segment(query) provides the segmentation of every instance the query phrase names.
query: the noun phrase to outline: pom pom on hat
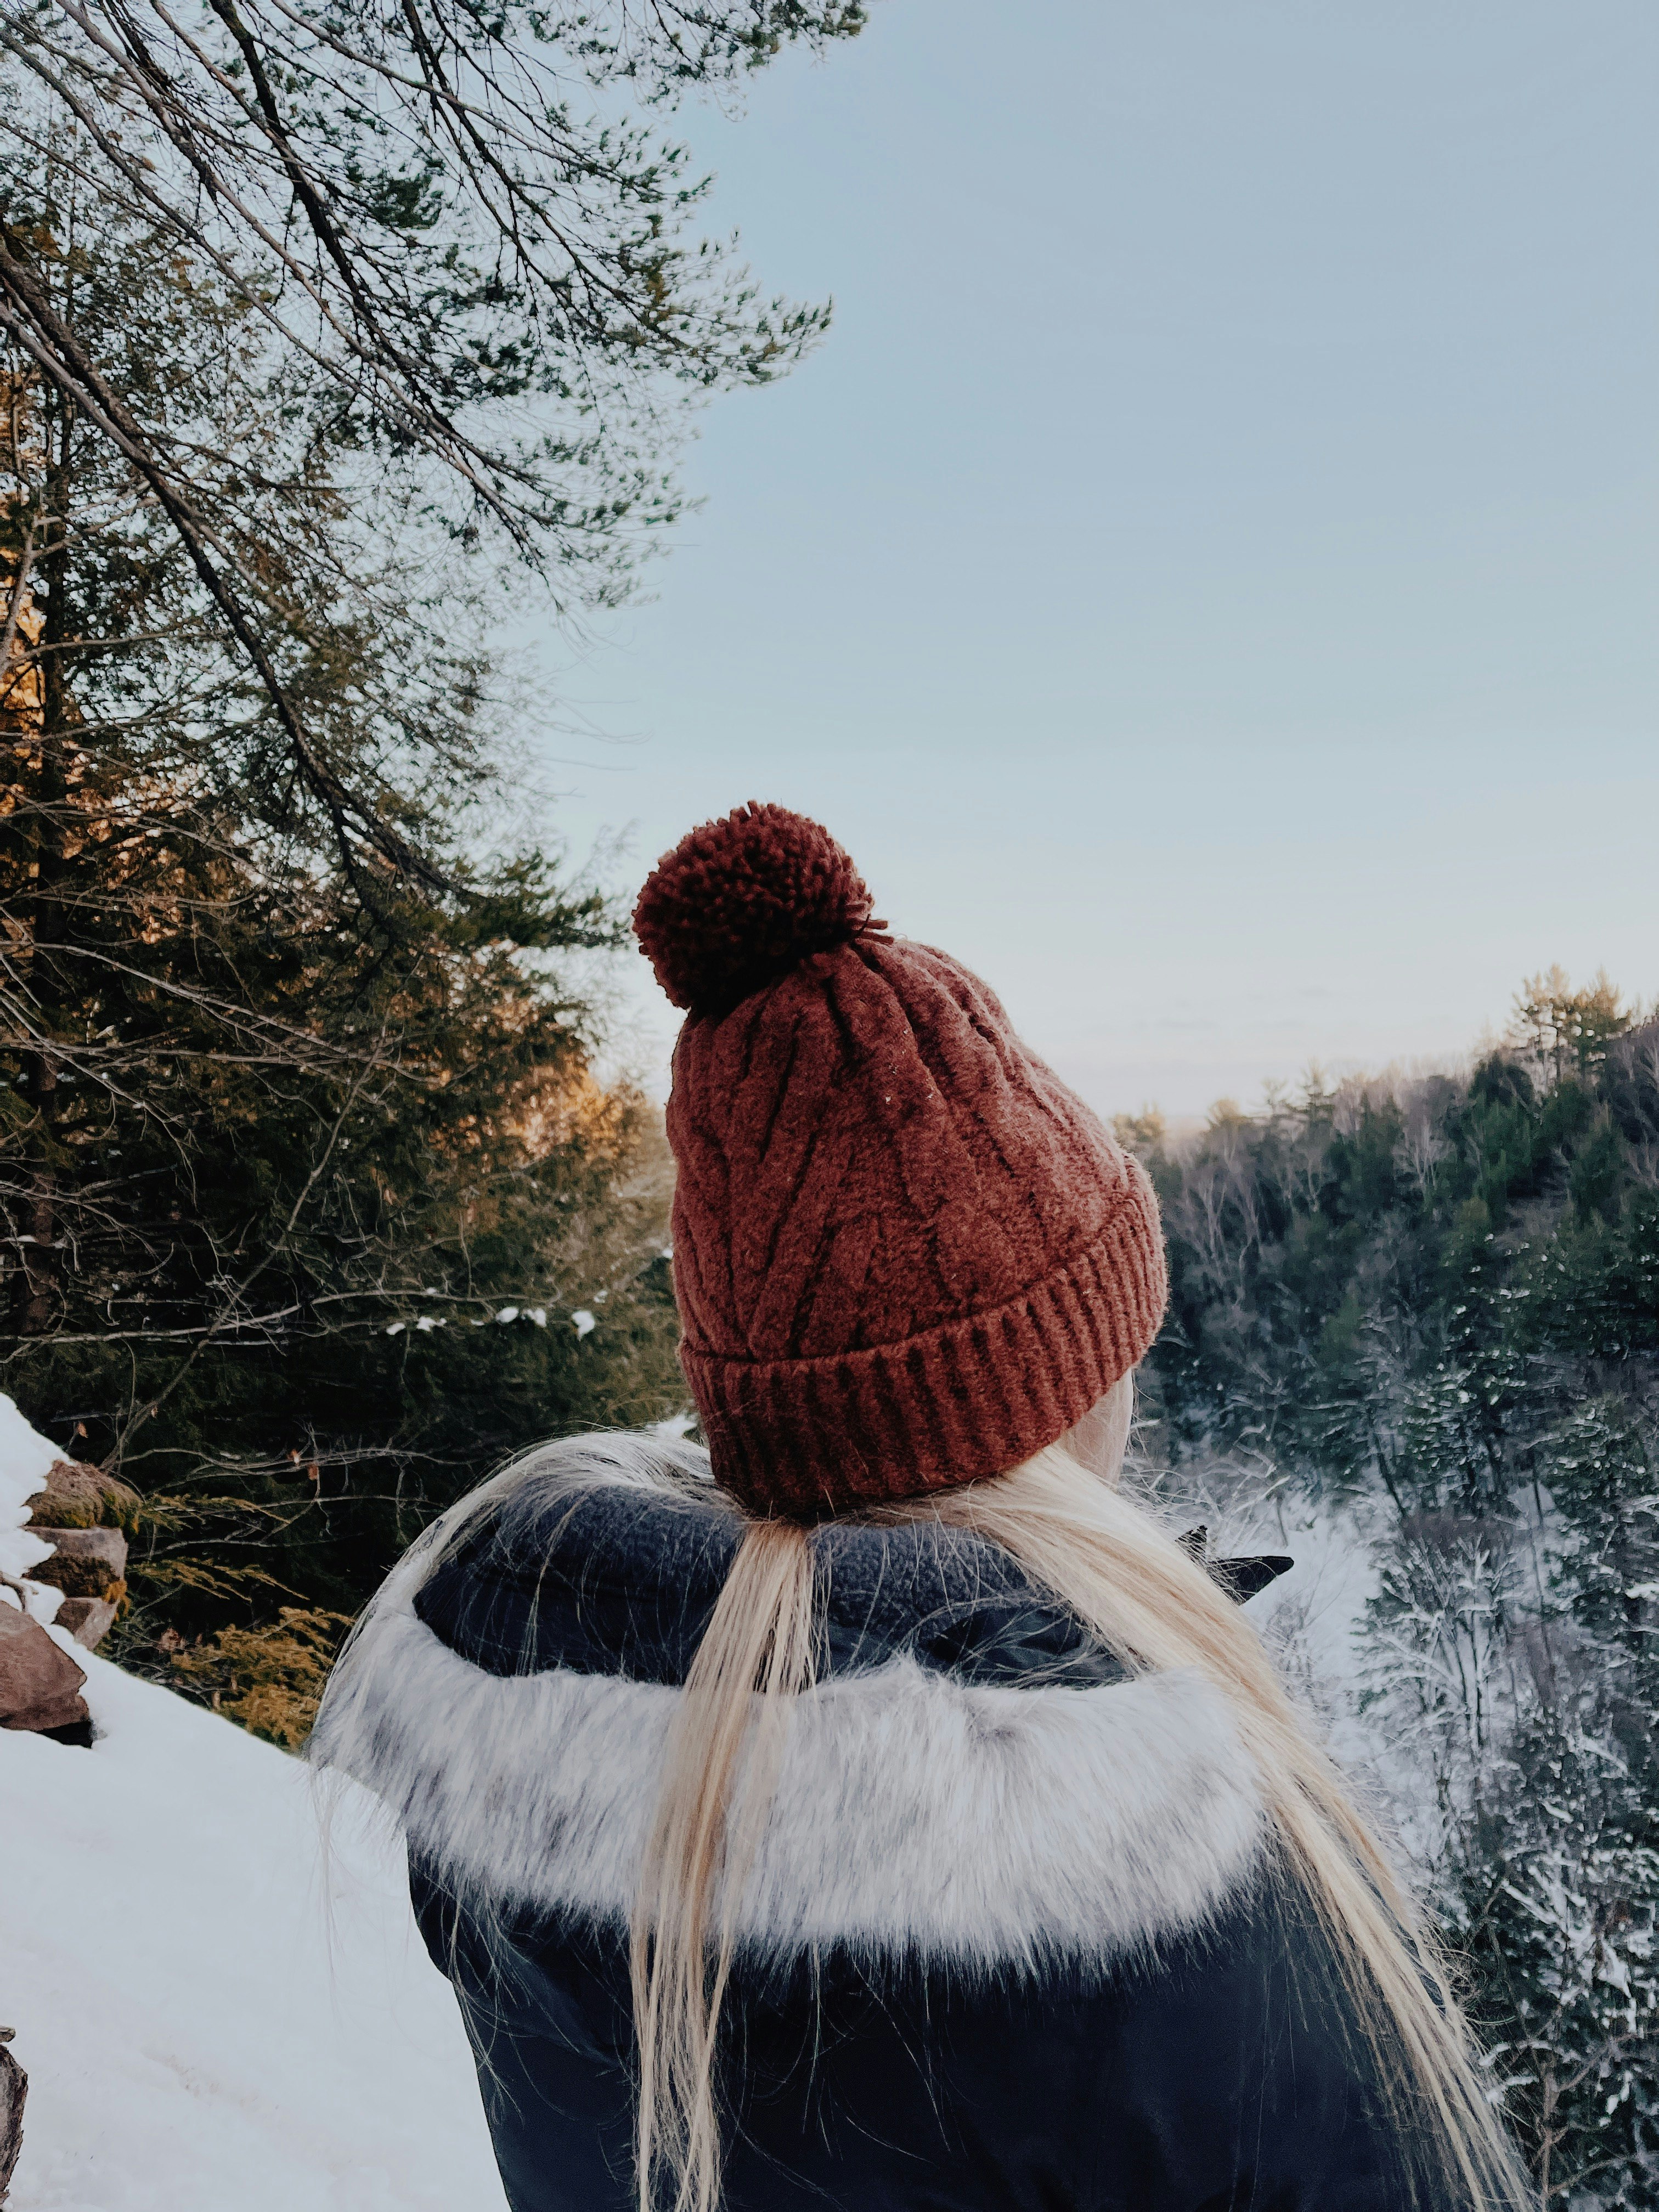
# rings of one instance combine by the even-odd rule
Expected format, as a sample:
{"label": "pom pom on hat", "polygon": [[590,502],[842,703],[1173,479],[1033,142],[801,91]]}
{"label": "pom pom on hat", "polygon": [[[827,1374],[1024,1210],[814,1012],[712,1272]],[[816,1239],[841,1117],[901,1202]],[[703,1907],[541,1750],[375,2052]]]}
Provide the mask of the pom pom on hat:
{"label": "pom pom on hat", "polygon": [[690,832],[657,866],[643,886],[632,918],[635,933],[671,1003],[695,1013],[721,1013],[813,955],[849,941],[867,929],[885,927],[872,921],[872,897],[848,854],[819,824],[779,805],[753,802]]}

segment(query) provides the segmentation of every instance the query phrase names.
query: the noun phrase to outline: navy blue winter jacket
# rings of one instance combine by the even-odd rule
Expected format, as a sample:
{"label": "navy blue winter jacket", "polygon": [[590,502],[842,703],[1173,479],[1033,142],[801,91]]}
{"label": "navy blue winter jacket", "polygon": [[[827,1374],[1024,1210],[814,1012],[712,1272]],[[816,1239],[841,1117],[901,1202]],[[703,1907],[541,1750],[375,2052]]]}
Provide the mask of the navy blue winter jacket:
{"label": "navy blue winter jacket", "polygon": [[[813,1534],[826,1643],[818,1682],[798,1701],[768,1826],[740,1905],[741,1955],[727,2004],[726,2212],[1407,2212],[1404,2159],[1316,1929],[1272,1900],[1264,1872],[1269,1838],[1256,1787],[1224,1699],[1196,1674],[1133,1678],[999,1549],[950,1530],[836,1524]],[[597,1437],[556,1447],[485,1493],[468,1521],[399,1567],[336,1673],[313,1746],[382,1795],[405,1826],[415,1907],[432,1956],[460,1996],[513,2212],[632,2212],[632,2041],[626,1929],[671,1717],[740,1531],[692,1449]],[[639,1480],[653,1455],[681,1479],[670,1492]]]}

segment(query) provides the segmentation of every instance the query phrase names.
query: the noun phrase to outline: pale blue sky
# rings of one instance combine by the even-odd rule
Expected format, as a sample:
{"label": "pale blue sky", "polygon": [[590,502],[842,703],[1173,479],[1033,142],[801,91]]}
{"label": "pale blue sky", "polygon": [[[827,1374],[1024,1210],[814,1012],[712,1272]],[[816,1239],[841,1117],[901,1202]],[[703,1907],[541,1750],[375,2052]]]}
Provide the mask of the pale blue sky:
{"label": "pale blue sky", "polygon": [[[629,884],[690,824],[756,796],[817,812],[854,852],[896,929],[942,944],[992,980],[1030,1039],[1107,1111],[1154,1100],[1180,1115],[1303,1068],[1456,1054],[1504,1018],[1520,975],[1553,960],[1659,994],[1659,16],[1649,1],[1051,0],[873,0],[871,29],[817,66],[794,58],[757,80],[740,120],[692,108],[683,125],[766,286],[836,301],[823,351],[779,388],[718,403],[687,465],[705,504],[652,575],[655,602],[610,622],[586,650],[544,654],[567,697],[611,739],[549,745],[572,843],[633,825]],[[673,1022],[639,990],[639,1052],[659,1065]]]}

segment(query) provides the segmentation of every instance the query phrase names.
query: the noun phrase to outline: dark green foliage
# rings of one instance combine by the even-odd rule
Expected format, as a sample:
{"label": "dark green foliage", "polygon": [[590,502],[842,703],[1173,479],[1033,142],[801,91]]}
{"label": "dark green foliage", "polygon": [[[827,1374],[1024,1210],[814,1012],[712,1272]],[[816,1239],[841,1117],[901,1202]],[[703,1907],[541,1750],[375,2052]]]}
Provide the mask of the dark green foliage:
{"label": "dark green foliage", "polygon": [[1529,1299],[1528,1335],[1538,1346],[1617,1364],[1659,1352],[1659,1190],[1645,1186],[1625,1188],[1616,1227],[1594,1223],[1575,1234],[1564,1226],[1525,1272],[1521,1293]]}
{"label": "dark green foliage", "polygon": [[1514,1040],[1467,1078],[1307,1087],[1252,1120],[1229,1110],[1184,1148],[1149,1121],[1121,1131],[1152,1167],[1164,1202],[1175,1291],[1171,1322],[1149,1358],[1149,1393],[1173,1460],[1232,1466],[1244,1491],[1298,1496],[1370,1543],[1376,1581],[1355,1664],[1362,1705],[1413,1846],[1471,1968],[1471,2000],[1547,2205],[1659,2211],[1659,1021],[1633,1026],[1604,976],[1578,994],[1557,970],[1523,988]]}
{"label": "dark green foliage", "polygon": [[288,731],[135,467],[15,351],[0,362],[10,392],[0,556],[15,623],[0,697],[7,768],[0,821],[0,1204],[7,1238],[0,1300],[0,1382],[74,1457],[101,1461],[143,1493],[118,1647],[129,1662],[172,1673],[162,1643],[269,1633],[293,1657],[292,1613],[350,1615],[429,1516],[520,1445],[562,1428],[664,1417],[681,1403],[672,1304],[655,1262],[666,1237],[666,1175],[652,1115],[623,1088],[604,1092],[589,1071],[596,1028],[572,968],[620,942],[620,917],[538,846],[533,790],[504,840],[500,799],[517,767],[464,569],[434,564],[424,524],[355,496],[351,451],[330,445],[325,392],[271,366],[244,299],[138,220],[82,234],[70,145],[11,239],[72,328],[196,456],[199,508],[283,609],[276,652],[291,695],[304,697],[318,775],[295,770]]}

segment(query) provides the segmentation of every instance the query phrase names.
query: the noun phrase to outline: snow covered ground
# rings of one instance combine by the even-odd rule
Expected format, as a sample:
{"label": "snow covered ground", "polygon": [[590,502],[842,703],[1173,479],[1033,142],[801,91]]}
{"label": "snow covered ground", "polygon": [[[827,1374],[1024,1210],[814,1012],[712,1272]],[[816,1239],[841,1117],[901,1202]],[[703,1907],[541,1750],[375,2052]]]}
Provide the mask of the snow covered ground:
{"label": "snow covered ground", "polygon": [[[26,1421],[10,1398],[0,1393],[0,1572],[21,1579],[52,1551],[52,1543],[28,1529],[29,1513],[25,1500],[44,1486],[49,1469],[61,1454]],[[30,1593],[29,1610],[39,1618],[50,1619],[56,1609],[58,1594],[46,1586],[35,1586]]]}
{"label": "snow covered ground", "polygon": [[[71,1646],[82,1666],[99,1740],[90,1750],[0,1729],[0,2021],[17,2031],[12,2051],[30,2077],[23,2146],[7,2212],[501,2212],[503,2203],[465,2035],[448,1986],[430,1965],[414,1929],[398,1854],[376,1827],[368,1799],[347,1785],[333,1808],[327,1857],[309,1776],[298,1762],[219,1717]],[[24,1423],[0,1400],[0,1534],[9,1573],[27,1569],[46,1547],[24,1534],[17,1508],[38,1483]]]}
{"label": "snow covered ground", "polygon": [[91,1751],[0,1730],[0,2019],[17,2030],[12,2050],[30,2076],[24,2143],[8,2212],[460,2212],[503,2206],[467,2045],[449,1987],[429,1964],[413,1925],[398,1856],[376,1833],[360,1793],[346,1795],[331,1820],[327,1877],[308,1776],[296,1761],[224,1720],[83,1654],[99,1741]]}

